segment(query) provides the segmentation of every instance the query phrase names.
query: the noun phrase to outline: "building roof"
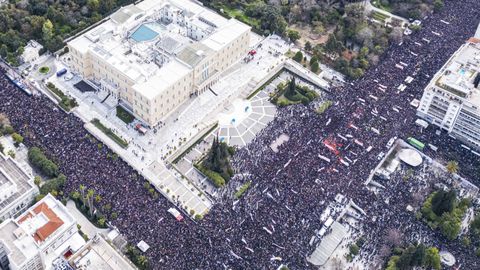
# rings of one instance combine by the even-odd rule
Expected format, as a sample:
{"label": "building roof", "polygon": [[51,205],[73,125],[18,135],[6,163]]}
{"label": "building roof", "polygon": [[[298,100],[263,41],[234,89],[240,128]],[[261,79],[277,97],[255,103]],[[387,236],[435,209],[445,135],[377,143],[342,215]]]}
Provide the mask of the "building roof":
{"label": "building roof", "polygon": [[411,166],[416,167],[420,165],[423,161],[422,157],[419,152],[413,149],[407,148],[406,149],[402,149],[400,150],[398,155],[399,159]]}
{"label": "building roof", "polygon": [[335,221],[331,227],[331,232],[325,236],[323,238],[320,243],[314,251],[307,257],[307,261],[317,266],[321,266],[325,264],[328,260],[337,247],[341,242],[348,231],[346,227]]}
{"label": "building roof", "polygon": [[140,14],[144,11],[139,8],[132,4],[133,5],[126,6],[119,9],[119,10],[112,14],[110,18],[115,22],[120,24],[124,23],[130,19],[132,17]]}
{"label": "building roof", "polygon": [[172,60],[164,65],[157,73],[148,80],[142,83],[138,83],[133,86],[135,90],[146,98],[150,100],[161,94],[161,93],[180,79],[189,74],[191,69],[184,64],[176,60]]}
{"label": "building roof", "polygon": [[221,28],[217,31],[201,42],[212,50],[217,51],[221,49],[225,46],[229,44],[234,40],[241,34],[246,33],[244,32],[250,31],[251,27],[238,21],[234,19],[230,19],[227,24],[226,24]]}
{"label": "building roof", "polygon": [[76,269],[89,270],[95,270],[99,269],[106,270],[115,270],[119,269],[124,270],[132,270],[136,269],[107,242],[103,237],[99,235],[95,235],[88,243],[72,256],[69,260],[70,264]]}
{"label": "building roof", "polygon": [[36,206],[32,211],[28,212],[23,217],[18,220],[19,225],[20,224],[34,218],[39,217],[43,219],[47,219],[46,223],[41,226],[37,228],[33,236],[36,242],[43,242],[59,228],[65,223],[58,217],[53,210],[49,208],[45,202],[43,202]]}
{"label": "building roof", "polygon": [[20,198],[31,191],[38,192],[38,188],[34,185],[33,181],[33,177],[27,174],[19,165],[16,161],[0,153],[0,187],[2,190],[6,190],[7,186],[14,187],[14,192],[9,195],[6,199],[0,201],[0,213],[14,203]]}
{"label": "building roof", "polygon": [[62,230],[64,224],[68,226],[74,222],[74,218],[62,204],[51,195],[49,194],[38,202],[15,220],[21,229],[17,230],[20,236],[20,232],[32,237],[35,242],[38,246],[42,246],[50,237],[55,235],[58,232]]}
{"label": "building roof", "polygon": [[70,227],[75,221],[63,204],[57,200],[50,194],[49,194],[16,219],[9,219],[0,224],[0,242],[4,247],[7,252],[7,256],[12,264],[18,267],[22,265],[50,245],[52,241]]}
{"label": "building roof", "polygon": [[433,84],[438,88],[462,100],[470,103],[480,108],[480,87],[475,88],[474,81],[480,72],[480,43],[475,42],[477,39],[471,39],[459,49],[442,68],[432,80],[431,84]]}
{"label": "building roof", "polygon": [[200,43],[195,43],[185,47],[184,49],[177,54],[177,58],[181,61],[193,68],[194,67],[205,58],[212,53],[212,50],[208,47]]}

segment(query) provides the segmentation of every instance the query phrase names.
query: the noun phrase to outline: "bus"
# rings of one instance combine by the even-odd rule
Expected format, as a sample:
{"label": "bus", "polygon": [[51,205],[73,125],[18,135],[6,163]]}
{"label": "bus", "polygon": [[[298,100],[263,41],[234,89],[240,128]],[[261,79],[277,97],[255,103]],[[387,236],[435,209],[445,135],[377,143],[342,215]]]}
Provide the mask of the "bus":
{"label": "bus", "polygon": [[61,77],[63,75],[67,73],[67,69],[66,68],[62,68],[64,69],[59,70],[56,74],[57,77]]}
{"label": "bus", "polygon": [[409,137],[407,140],[407,142],[416,148],[423,151],[423,150],[425,146],[425,144],[412,137]]}

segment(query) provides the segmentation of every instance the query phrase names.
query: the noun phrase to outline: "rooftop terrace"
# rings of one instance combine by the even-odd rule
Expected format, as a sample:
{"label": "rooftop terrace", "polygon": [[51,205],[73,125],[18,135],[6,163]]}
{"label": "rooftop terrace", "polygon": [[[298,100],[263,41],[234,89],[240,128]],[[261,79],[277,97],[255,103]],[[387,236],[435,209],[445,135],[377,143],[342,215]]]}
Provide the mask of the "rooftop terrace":
{"label": "rooftop terrace", "polygon": [[24,172],[16,162],[9,157],[0,154],[0,187],[2,190],[6,190],[7,186],[10,187],[14,186],[16,192],[14,192],[5,198],[0,199],[0,210],[2,210],[28,191],[28,190],[36,188],[31,177]]}
{"label": "rooftop terrace", "polygon": [[480,42],[470,41],[459,50],[447,63],[441,71],[440,75],[436,81],[436,85],[442,89],[471,103],[480,107],[480,87],[475,87],[474,82],[480,72]]}

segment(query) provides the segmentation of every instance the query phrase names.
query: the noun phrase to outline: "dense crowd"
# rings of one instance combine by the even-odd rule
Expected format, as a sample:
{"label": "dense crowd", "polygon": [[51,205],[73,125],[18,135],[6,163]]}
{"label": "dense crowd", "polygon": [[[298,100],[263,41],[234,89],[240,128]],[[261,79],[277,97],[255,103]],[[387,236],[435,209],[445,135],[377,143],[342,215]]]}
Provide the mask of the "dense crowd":
{"label": "dense crowd", "polygon": [[[241,200],[234,203],[230,196],[221,199],[198,225],[188,220],[179,223],[166,212],[171,205],[163,196],[154,200],[143,187],[144,179],[123,161],[106,157],[112,154],[106,147],[100,148],[84,128],[82,121],[73,115],[62,112],[44,96],[28,97],[9,83],[4,74],[0,75],[0,111],[8,115],[15,129],[25,137],[25,142],[29,147],[38,146],[52,159],[57,162],[68,179],[64,191],[65,195],[79,188],[81,183],[103,198],[99,205],[110,204],[119,217],[111,221],[133,245],[143,240],[152,247],[147,252],[152,268],[160,269],[271,269],[283,263],[288,264],[291,269],[314,269],[305,259],[314,249],[308,242],[321,227],[320,216],[328,203],[339,193],[351,199],[367,213],[361,228],[367,241],[363,251],[371,257],[378,253],[386,229],[397,228],[406,236],[421,232],[425,242],[451,251],[464,269],[480,269],[480,263],[471,250],[461,247],[458,241],[448,242],[438,233],[429,229],[411,213],[404,211],[411,198],[407,182],[392,186],[385,190],[392,198],[389,204],[377,198],[363,183],[378,162],[377,155],[386,150],[385,145],[391,137],[430,136],[415,126],[415,111],[409,104],[413,98],[420,99],[423,89],[435,73],[445,62],[474,32],[480,17],[480,0],[446,1],[443,10],[424,19],[422,30],[405,39],[403,43],[391,46],[378,66],[368,70],[363,78],[332,90],[333,107],[319,116],[312,107],[300,105],[280,109],[275,119],[247,146],[237,151],[232,162],[236,171],[244,175],[231,181],[231,187],[238,181],[252,180],[253,184]],[[280,151],[276,154],[269,146],[280,134],[286,134],[291,138],[279,147]],[[402,93],[396,89],[408,76],[415,78]],[[446,135],[436,139],[440,149],[450,142]],[[387,87],[385,92],[379,90],[378,83]],[[394,66],[401,62],[405,64],[403,70]],[[372,132],[372,127],[378,129],[381,135]],[[368,153],[365,149],[371,145],[374,149]],[[321,159],[319,155],[331,160]],[[432,31],[442,34],[437,36]]]}

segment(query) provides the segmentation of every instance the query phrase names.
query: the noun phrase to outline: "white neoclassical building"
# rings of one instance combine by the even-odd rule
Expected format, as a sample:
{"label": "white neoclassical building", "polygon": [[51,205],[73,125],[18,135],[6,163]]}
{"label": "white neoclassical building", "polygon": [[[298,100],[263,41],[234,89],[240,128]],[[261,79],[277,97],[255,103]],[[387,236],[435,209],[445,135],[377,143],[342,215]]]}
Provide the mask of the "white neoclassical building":
{"label": "white neoclassical building", "polygon": [[249,50],[251,28],[235,19],[227,19],[193,1],[185,0],[147,0],[122,8],[110,16],[108,20],[68,43],[73,71],[98,85],[101,89],[118,98],[120,104],[148,125],[153,126],[163,120],[176,108],[189,98],[206,90],[219,79],[220,74],[230,66],[246,56]]}

